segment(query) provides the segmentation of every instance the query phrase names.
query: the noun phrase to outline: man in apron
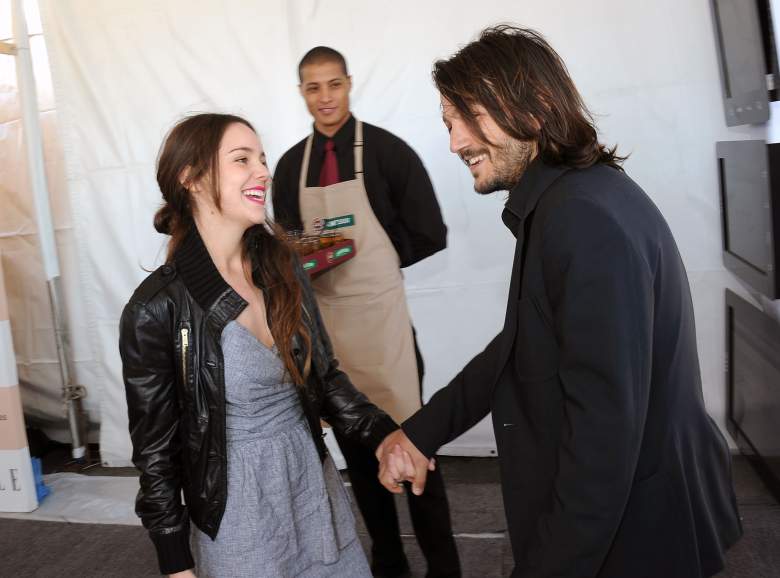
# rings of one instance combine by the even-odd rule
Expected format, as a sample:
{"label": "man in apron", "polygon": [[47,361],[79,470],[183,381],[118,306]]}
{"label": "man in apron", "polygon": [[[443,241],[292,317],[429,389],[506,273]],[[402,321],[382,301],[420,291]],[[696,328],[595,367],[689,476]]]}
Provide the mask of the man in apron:
{"label": "man in apron", "polygon": [[[338,230],[356,243],[356,257],[313,280],[322,315],[341,367],[359,389],[400,423],[421,407],[422,359],[417,348],[406,301],[401,269],[446,248],[446,231],[430,180],[418,156],[407,144],[387,131],[358,121],[350,114],[349,101],[351,82],[343,56],[332,48],[318,47],[309,51],[299,64],[300,90],[314,119],[314,132],[284,154],[276,168],[273,196],[275,219],[287,229],[301,229],[308,235],[326,230]],[[377,480],[378,462],[371,451],[336,435],[345,458],[356,499],[372,541],[372,570],[375,576],[409,576],[409,565],[403,550],[393,497]],[[452,530],[447,499],[440,471],[436,470],[428,481],[425,493],[419,497],[407,492],[412,521],[418,541],[428,563],[428,576],[461,576]]]}

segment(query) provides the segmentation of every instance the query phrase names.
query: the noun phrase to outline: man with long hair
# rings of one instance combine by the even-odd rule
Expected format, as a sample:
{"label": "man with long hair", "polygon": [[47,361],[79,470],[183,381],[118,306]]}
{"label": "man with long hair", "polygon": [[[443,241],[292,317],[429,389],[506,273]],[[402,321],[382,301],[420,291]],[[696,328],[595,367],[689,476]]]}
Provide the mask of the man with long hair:
{"label": "man with long hair", "polygon": [[450,134],[450,148],[470,168],[478,194],[509,190],[502,221],[517,239],[504,328],[444,389],[384,441],[376,453],[383,463],[379,478],[393,492],[399,479],[412,479],[414,493],[423,491],[429,456],[491,412],[500,460],[503,496],[515,562],[514,577],[694,578],[714,575],[723,568],[724,551],[742,535],[731,479],[729,449],[721,433],[705,411],[697,352],[693,308],[685,270],[669,227],[651,200],[621,169],[622,158],[598,141],[596,129],[560,57],[537,32],[503,25],[491,28],[448,60],[435,62],[433,77],[441,96],[443,120]]}

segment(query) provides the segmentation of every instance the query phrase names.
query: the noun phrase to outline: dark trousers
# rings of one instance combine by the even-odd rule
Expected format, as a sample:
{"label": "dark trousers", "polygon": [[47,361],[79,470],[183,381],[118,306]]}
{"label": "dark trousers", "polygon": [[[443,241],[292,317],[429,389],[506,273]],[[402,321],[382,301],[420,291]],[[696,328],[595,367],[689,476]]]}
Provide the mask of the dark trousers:
{"label": "dark trousers", "polygon": [[[376,574],[391,576],[399,573],[408,568],[408,563],[403,550],[394,498],[378,481],[378,463],[372,451],[362,445],[349,441],[333,430],[347,464],[349,477],[358,506],[372,541],[372,569]],[[407,484],[406,492],[412,524],[420,547],[427,560],[429,577],[452,577],[461,576],[457,551],[452,533],[448,502],[441,473],[438,468],[428,474],[425,490],[421,496],[414,496]]]}
{"label": "dark trousers", "polygon": [[[357,504],[372,541],[372,572],[382,576],[393,576],[401,573],[409,567],[403,550],[394,496],[378,482],[378,462],[372,451],[362,445],[350,441],[333,430],[348,467],[348,473]],[[413,495],[407,483],[406,491],[411,519],[418,543],[426,559],[429,578],[460,577],[461,573],[456,545],[453,537],[448,502],[442,475],[438,467],[434,472],[428,472],[425,490],[421,496]],[[424,370],[422,360],[415,340],[415,348],[421,385]]]}

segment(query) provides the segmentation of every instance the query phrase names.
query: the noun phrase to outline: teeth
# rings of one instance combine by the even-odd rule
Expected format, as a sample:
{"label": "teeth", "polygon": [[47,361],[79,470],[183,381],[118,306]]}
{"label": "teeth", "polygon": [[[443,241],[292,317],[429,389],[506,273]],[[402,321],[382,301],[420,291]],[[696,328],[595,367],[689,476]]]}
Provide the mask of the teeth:
{"label": "teeth", "polygon": [[477,156],[468,158],[463,158],[464,162],[469,166],[473,166],[478,163],[486,159],[486,154],[482,154]]}
{"label": "teeth", "polygon": [[242,192],[245,196],[249,196],[258,198],[263,199],[265,195],[263,191],[255,190],[247,190]]}

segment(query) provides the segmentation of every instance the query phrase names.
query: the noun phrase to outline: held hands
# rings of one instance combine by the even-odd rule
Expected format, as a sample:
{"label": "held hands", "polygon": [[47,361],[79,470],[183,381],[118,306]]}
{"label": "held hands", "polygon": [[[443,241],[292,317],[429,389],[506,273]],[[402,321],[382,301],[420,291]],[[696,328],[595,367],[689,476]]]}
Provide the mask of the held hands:
{"label": "held hands", "polygon": [[378,478],[384,487],[393,493],[403,493],[402,481],[408,481],[412,482],[412,492],[418,496],[423,493],[426,481],[427,472],[435,470],[435,459],[428,460],[416,447],[400,428],[387,436],[376,450],[376,456],[380,463]]}

